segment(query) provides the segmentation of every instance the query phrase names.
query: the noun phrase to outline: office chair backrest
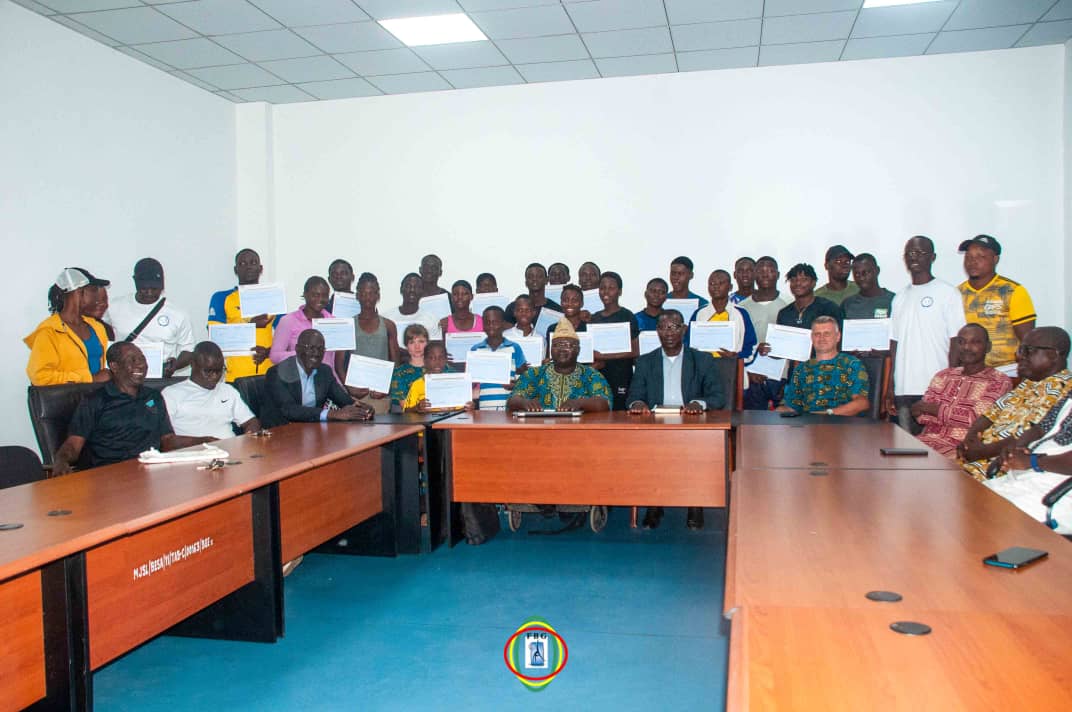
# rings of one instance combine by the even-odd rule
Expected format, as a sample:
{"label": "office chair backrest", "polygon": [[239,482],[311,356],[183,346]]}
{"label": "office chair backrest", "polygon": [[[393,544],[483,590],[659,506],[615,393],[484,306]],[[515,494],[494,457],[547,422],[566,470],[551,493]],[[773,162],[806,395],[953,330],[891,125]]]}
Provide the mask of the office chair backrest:
{"label": "office chair backrest", "polygon": [[241,377],[236,379],[232,382],[232,386],[237,390],[244,401],[258,419],[262,418],[262,411],[265,401],[265,395],[266,375],[260,374],[251,376]]}
{"label": "office chair backrest", "polygon": [[0,446],[0,488],[11,487],[44,479],[46,474],[41,462],[36,453],[28,448],[20,446]]}
{"label": "office chair backrest", "polygon": [[715,358],[715,371],[719,380],[726,403],[725,407],[728,409],[739,410],[738,401],[739,403],[738,392],[740,387],[739,370],[738,365],[741,359],[731,358]]}
{"label": "office chair backrest", "polygon": [[868,373],[869,381],[869,409],[860,414],[860,417],[868,417],[873,420],[883,420],[883,407],[888,389],[888,384],[890,368],[888,356],[880,357],[869,357],[860,359]]}

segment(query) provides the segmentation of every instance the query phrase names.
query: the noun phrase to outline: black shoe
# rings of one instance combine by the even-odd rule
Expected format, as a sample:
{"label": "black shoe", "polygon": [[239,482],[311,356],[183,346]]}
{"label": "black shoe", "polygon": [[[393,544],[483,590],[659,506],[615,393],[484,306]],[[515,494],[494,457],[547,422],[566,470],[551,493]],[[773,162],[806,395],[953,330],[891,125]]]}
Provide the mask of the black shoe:
{"label": "black shoe", "polygon": [[664,513],[662,507],[649,507],[646,511],[642,524],[643,529],[654,529],[659,527]]}
{"label": "black shoe", "polygon": [[703,508],[696,507],[687,509],[687,527],[691,530],[698,530],[703,528],[704,524]]}

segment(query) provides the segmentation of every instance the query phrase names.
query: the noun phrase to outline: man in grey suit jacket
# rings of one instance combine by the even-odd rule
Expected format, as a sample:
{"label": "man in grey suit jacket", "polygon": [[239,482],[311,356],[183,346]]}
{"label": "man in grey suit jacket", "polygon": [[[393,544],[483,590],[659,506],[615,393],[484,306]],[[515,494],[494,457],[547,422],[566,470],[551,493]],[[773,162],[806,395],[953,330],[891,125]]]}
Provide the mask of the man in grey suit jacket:
{"label": "man in grey suit jacket", "polygon": [[[683,316],[678,311],[665,311],[658,317],[657,328],[661,348],[638,358],[627,398],[630,414],[647,415],[655,405],[679,407],[685,415],[698,415],[709,409],[723,408],[726,402],[712,355],[685,347],[683,341],[685,326]],[[662,507],[649,507],[642,522],[645,528],[659,527],[663,513]],[[700,529],[703,525],[703,508],[693,507],[688,509],[687,524],[690,529]]]}
{"label": "man in grey suit jacket", "polygon": [[[266,399],[262,421],[266,428],[293,422],[359,421],[372,419],[373,410],[362,403],[357,403],[337,381],[329,367],[323,364],[325,344],[322,334],[314,329],[307,329],[300,334],[295,347],[295,356],[285,359],[268,370],[265,383]],[[325,402],[330,399],[338,408],[324,409]]]}

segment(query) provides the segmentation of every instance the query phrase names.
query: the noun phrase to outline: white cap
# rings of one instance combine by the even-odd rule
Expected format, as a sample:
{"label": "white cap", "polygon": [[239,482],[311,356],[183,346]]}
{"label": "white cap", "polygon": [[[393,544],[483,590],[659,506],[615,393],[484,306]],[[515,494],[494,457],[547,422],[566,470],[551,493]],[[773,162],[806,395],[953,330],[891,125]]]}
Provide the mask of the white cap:
{"label": "white cap", "polygon": [[81,270],[74,268],[65,268],[55,280],[55,284],[64,292],[70,292],[90,284],[90,279]]}

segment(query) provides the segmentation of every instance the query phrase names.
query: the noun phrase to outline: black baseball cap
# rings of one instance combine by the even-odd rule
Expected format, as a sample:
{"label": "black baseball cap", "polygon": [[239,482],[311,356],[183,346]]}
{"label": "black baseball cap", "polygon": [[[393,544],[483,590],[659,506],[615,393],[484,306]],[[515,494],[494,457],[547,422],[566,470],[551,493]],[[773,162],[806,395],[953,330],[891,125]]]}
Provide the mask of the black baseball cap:
{"label": "black baseball cap", "polygon": [[153,258],[142,258],[135,264],[133,277],[136,287],[140,288],[161,289],[164,287],[164,278],[162,265],[159,261]]}
{"label": "black baseball cap", "polygon": [[965,253],[970,245],[975,244],[985,247],[993,251],[995,254],[1000,255],[1002,249],[1000,243],[993,237],[985,234],[980,234],[959,244],[958,251],[961,253]]}
{"label": "black baseball cap", "polygon": [[827,250],[824,262],[828,262],[843,255],[847,255],[851,260],[856,258],[854,256],[844,245],[834,245]]}

